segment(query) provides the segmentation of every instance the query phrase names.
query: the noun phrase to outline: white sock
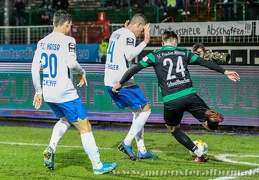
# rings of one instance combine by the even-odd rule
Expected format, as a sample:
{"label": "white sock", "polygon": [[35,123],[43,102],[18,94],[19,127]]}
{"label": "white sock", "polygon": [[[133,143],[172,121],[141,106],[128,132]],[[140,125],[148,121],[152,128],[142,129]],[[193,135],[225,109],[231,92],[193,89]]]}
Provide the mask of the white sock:
{"label": "white sock", "polygon": [[102,164],[100,160],[100,155],[98,149],[98,147],[96,145],[95,139],[93,135],[92,131],[84,134],[81,134],[81,139],[83,147],[89,158],[91,162],[94,169],[100,169],[102,168]]}
{"label": "white sock", "polygon": [[139,151],[143,154],[147,153],[146,152],[146,149],[144,143],[144,126],[139,133],[135,136],[136,143]]}
{"label": "white sock", "polygon": [[[146,152],[146,149],[144,143],[144,126],[138,134],[137,132],[137,135],[135,137],[136,143],[139,151],[143,154],[147,153]],[[139,115],[141,113],[137,112],[132,112],[133,116],[133,120],[132,121],[136,120],[136,119]]]}
{"label": "white sock", "polygon": [[151,113],[151,112],[150,108],[148,111],[144,112],[140,112],[138,116],[135,120],[133,120],[130,130],[127,135],[125,139],[124,138],[124,143],[129,146],[132,142],[135,137],[141,130],[144,126]]}
{"label": "white sock", "polygon": [[52,134],[51,137],[49,144],[49,146],[54,150],[52,151],[56,152],[56,148],[60,140],[63,136],[67,130],[70,126],[71,125],[67,122],[65,120],[64,122],[61,118],[55,125],[53,128]]}
{"label": "white sock", "polygon": [[195,146],[194,149],[195,147],[194,154],[195,154],[199,157],[201,157],[203,154],[201,150],[197,148],[199,147]]}
{"label": "white sock", "polygon": [[133,117],[132,121],[136,120],[140,113],[138,112],[132,112],[133,116]]}

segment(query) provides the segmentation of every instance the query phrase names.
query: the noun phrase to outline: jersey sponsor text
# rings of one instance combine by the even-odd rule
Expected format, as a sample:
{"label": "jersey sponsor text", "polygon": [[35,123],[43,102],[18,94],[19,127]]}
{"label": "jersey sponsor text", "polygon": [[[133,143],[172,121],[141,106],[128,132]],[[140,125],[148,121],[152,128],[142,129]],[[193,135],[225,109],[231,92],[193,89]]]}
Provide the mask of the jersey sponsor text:
{"label": "jersey sponsor text", "polygon": [[178,79],[174,82],[171,81],[167,82],[167,86],[169,87],[176,86],[180,84],[190,83],[190,79],[187,79],[183,78],[185,79],[181,80]]}
{"label": "jersey sponsor text", "polygon": [[48,43],[47,46],[47,50],[52,50],[59,51],[60,47],[60,44],[56,44]]}

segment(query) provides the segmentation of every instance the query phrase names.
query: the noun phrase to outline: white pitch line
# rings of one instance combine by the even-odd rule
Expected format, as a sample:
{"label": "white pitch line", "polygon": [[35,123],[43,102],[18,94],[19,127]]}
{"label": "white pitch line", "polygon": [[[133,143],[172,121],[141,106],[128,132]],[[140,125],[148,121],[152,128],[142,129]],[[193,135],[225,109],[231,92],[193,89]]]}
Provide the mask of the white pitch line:
{"label": "white pitch line", "polygon": [[[250,169],[246,171],[233,174],[229,175],[230,176],[219,177],[212,180],[225,180],[234,179],[239,177],[253,175],[257,173],[259,173],[259,168],[255,168],[257,169]],[[259,166],[259,164],[255,163],[243,162],[231,160],[226,158],[227,156],[229,157],[233,157],[238,155],[228,154],[220,154],[218,155],[214,155],[216,159],[220,160],[221,161],[237,164],[242,164],[254,166]],[[0,144],[14,145],[35,146],[43,146],[45,147],[49,145],[45,144],[30,143],[12,142],[0,142]],[[63,145],[59,145],[59,147],[70,148],[82,148],[82,146],[73,146]],[[255,158],[259,157],[259,155],[242,155],[242,157],[255,157]],[[107,148],[99,147],[99,149],[111,150],[115,150],[117,148]],[[166,152],[172,152],[170,151],[166,151],[154,150],[154,152],[161,152],[159,153]],[[211,153],[210,155],[212,155]]]}
{"label": "white pitch line", "polygon": [[[30,143],[13,142],[0,142],[0,144],[12,145],[16,145],[31,146],[41,146],[45,147],[49,145],[48,144],[44,144]],[[58,147],[63,148],[83,148],[82,146],[72,145],[58,145]],[[117,150],[117,148],[113,148],[101,147],[98,146],[99,149],[110,150]],[[155,150],[151,150],[154,152],[164,153],[167,152],[172,152],[170,151],[165,151]]]}
{"label": "white pitch line", "polygon": [[[234,179],[245,176],[251,176],[257,173],[259,173],[259,168],[255,168],[257,169],[250,169],[246,171],[236,173],[226,176],[222,177],[218,177],[218,178],[212,180],[225,180]],[[243,162],[239,161],[235,161],[227,158],[228,157],[235,157],[238,155],[228,154],[219,154],[221,155],[216,155],[215,158],[221,161],[237,164],[242,164],[254,166],[259,166],[259,164],[255,163]],[[242,155],[242,157],[246,157],[257,158],[259,157],[259,155]]]}
{"label": "white pitch line", "polygon": [[[228,154],[218,154],[220,155],[215,155],[215,158],[221,161],[228,162],[236,164],[242,164],[254,166],[259,166],[259,164],[257,163],[252,163],[246,162],[236,161],[226,158],[229,157],[235,157],[238,155]],[[259,155],[242,155],[242,157],[249,157],[254,158],[252,157],[256,158],[259,158]]]}
{"label": "white pitch line", "polygon": [[[32,146],[41,146],[45,147],[49,145],[48,144],[44,144],[30,143],[14,142],[0,142],[0,144],[13,145],[17,145]],[[69,148],[83,148],[82,146],[72,145],[58,145],[58,147]],[[117,148],[113,148],[101,147],[98,146],[99,149],[112,150],[117,150]],[[170,151],[164,151],[156,150],[152,150],[153,152],[157,152],[161,153],[166,152],[172,152]]]}
{"label": "white pitch line", "polygon": [[[14,145],[18,145],[31,146],[44,146],[44,147],[48,146],[48,144],[44,144],[30,143],[13,142],[0,142],[0,144]],[[60,145],[57,147],[72,148],[82,148],[82,146],[72,146],[64,145]],[[101,148],[99,149],[113,150],[116,148]]]}

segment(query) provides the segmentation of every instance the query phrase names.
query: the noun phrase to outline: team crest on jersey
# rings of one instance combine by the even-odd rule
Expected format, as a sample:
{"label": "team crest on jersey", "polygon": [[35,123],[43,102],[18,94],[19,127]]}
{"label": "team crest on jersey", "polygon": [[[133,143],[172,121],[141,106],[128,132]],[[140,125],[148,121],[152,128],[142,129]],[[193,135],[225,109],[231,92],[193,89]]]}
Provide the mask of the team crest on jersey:
{"label": "team crest on jersey", "polygon": [[127,38],[126,43],[126,45],[133,45],[134,47],[134,39],[132,38]]}
{"label": "team crest on jersey", "polygon": [[76,52],[76,47],[75,43],[70,43],[68,44],[69,52]]}

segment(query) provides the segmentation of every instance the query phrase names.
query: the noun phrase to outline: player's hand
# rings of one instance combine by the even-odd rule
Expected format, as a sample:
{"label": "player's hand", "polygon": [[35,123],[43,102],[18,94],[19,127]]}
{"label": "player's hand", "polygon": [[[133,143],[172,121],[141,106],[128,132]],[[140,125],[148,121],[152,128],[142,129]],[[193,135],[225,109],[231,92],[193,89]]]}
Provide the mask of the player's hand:
{"label": "player's hand", "polygon": [[118,93],[120,88],[123,86],[119,83],[118,83],[114,86],[113,86],[112,90],[114,93]]}
{"label": "player's hand", "polygon": [[33,106],[36,107],[34,108],[38,110],[41,106],[42,104],[42,98],[43,100],[42,96],[43,98],[42,94],[35,94],[33,102]]}
{"label": "player's hand", "polygon": [[125,28],[129,25],[130,21],[128,19],[124,24],[124,28]]}
{"label": "player's hand", "polygon": [[147,45],[149,43],[150,39],[150,31],[151,27],[150,23],[149,23],[145,25],[144,30],[144,41]]}
{"label": "player's hand", "polygon": [[239,74],[234,71],[230,71],[226,70],[224,73],[229,79],[235,82],[240,81],[240,76],[238,75]]}
{"label": "player's hand", "polygon": [[76,79],[80,81],[79,82],[77,85],[78,87],[82,87],[82,86],[84,83],[87,87],[88,85],[86,78],[86,75],[85,74],[81,75],[82,74],[77,74]]}

